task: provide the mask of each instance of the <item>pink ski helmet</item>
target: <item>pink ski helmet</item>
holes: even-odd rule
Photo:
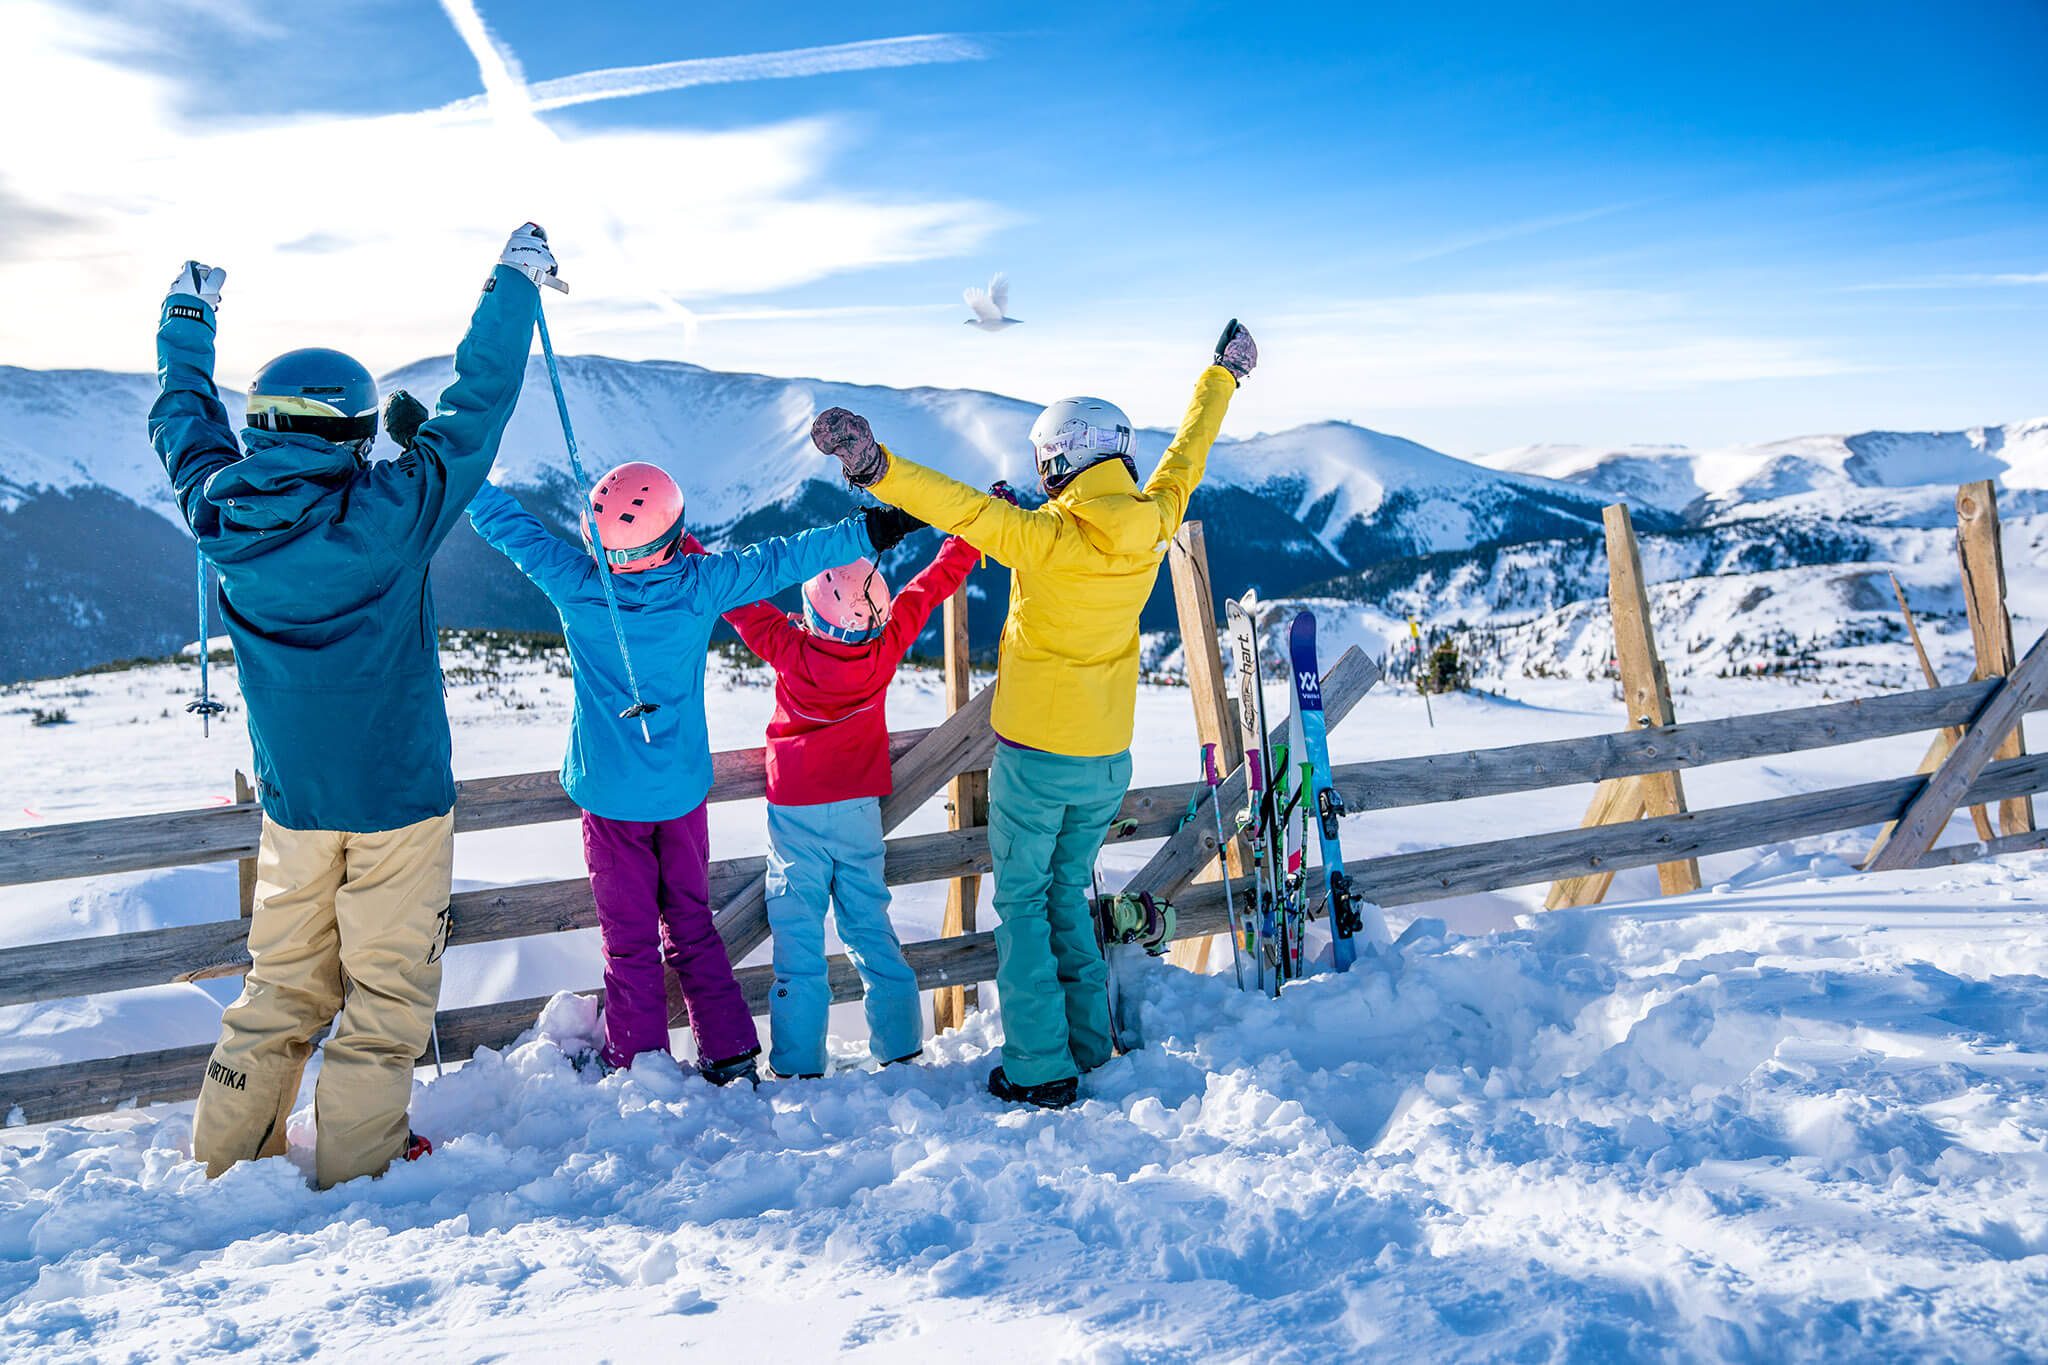
[[[864,557],[814,576],[803,587],[804,621],[813,633],[846,643],[862,643],[879,636],[889,617],[890,589],[875,563]]]
[[[603,475],[590,495],[582,526],[585,544],[617,574],[637,573],[666,564],[674,558],[684,533],[685,498],[672,476],[656,465],[637,461],[620,464]],[[592,545],[593,523],[602,552]]]

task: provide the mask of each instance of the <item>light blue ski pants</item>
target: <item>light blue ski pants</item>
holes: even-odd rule
[[[773,936],[774,987],[770,999],[770,1068],[786,1076],[822,1074],[826,1067],[827,1022],[831,998],[825,950],[824,919],[829,902],[839,935],[864,985],[871,1054],[878,1061],[898,1060],[921,1050],[923,1022],[918,988],[889,917],[890,897],[883,874],[884,848],[879,799],[863,798],[803,806],[768,805],[767,915]]]
[[[994,932],[998,951],[997,980],[1004,1028],[1003,1067],[1009,1081],[1035,1086],[1098,1067],[1113,1056],[1107,993],[1107,968],[1096,939],[1091,903],[1096,858],[1131,780],[1129,752],[1103,757],[1070,757],[998,744],[991,772],[989,837],[994,871],[993,903],[1001,921]]]

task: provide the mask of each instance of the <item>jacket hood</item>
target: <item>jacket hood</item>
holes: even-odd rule
[[[1105,553],[1126,555],[1151,553],[1160,543],[1160,518],[1156,506],[1143,497],[1122,460],[1104,460],[1075,477],[1053,501],[1068,512],[1090,545]]]
[[[218,470],[206,482],[205,497],[223,510],[224,519],[237,525],[255,529],[281,528],[295,524],[319,501],[349,482],[359,465],[351,449],[310,435],[245,429],[240,433],[244,457]]]

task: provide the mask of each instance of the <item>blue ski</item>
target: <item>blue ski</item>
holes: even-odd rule
[[[1341,796],[1334,785],[1329,757],[1316,642],[1316,624],[1313,614],[1305,610],[1295,617],[1289,634],[1295,709],[1306,760],[1313,768],[1312,790],[1306,796],[1312,802],[1323,864],[1327,907],[1333,935],[1333,963],[1340,972],[1348,970],[1355,960],[1359,936],[1383,946],[1392,940],[1379,906],[1356,897],[1346,871],[1340,835],[1340,820],[1345,811]]]

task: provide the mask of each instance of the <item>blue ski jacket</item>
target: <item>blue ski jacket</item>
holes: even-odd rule
[[[451,810],[455,789],[429,573],[430,560],[489,471],[521,388],[537,305],[537,289],[522,273],[500,265],[492,272],[455,359],[456,376],[405,458],[362,465],[350,450],[311,436],[243,429],[239,444],[214,382],[214,312],[194,295],[167,299],[156,339],[160,392],[147,418],[150,436],[202,552],[220,574],[220,609],[235,650],[262,806],[271,819],[291,829],[372,832],[403,827]]]
[[[619,717],[633,702],[594,555],[563,540],[504,491],[487,483],[469,506],[471,525],[548,596],[560,615],[575,679],[570,737],[560,777],[565,792],[584,810],[612,820],[654,822],[686,816],[707,798],[713,779],[705,704],[706,652],[720,615],[874,551],[859,514],[834,525],[765,541],[734,553],[681,554],[661,567],[611,577],[642,698],[660,708],[645,718],[652,743],[643,738],[640,722]]]

